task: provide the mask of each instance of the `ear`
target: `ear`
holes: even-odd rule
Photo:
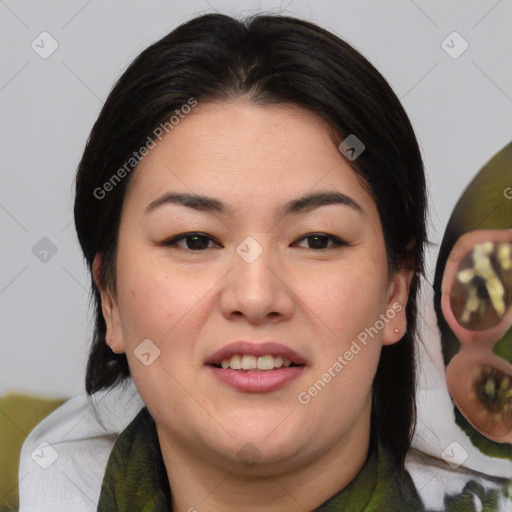
[[[101,304],[103,316],[106,324],[106,342],[110,347],[114,353],[121,353],[125,352],[122,324],[115,294],[110,290],[105,289],[101,284],[99,276],[101,260],[101,255],[96,253],[93,263],[93,275],[94,281],[101,295]]]
[[[381,317],[384,322],[382,341],[382,345],[390,345],[400,341],[406,333],[407,329],[406,307],[408,300],[411,282],[414,274],[414,270],[407,266],[407,268],[397,271],[390,281],[389,286],[387,305],[386,310]]]

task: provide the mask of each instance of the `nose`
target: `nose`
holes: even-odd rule
[[[262,245],[252,243],[244,247],[248,250],[244,253],[242,243],[233,254],[233,268],[224,281],[220,299],[220,305],[223,315],[229,319],[243,318],[254,324],[276,323],[289,318],[293,315],[295,304],[294,296],[289,279],[289,275],[285,273],[284,266],[278,255],[267,246],[263,249]]]

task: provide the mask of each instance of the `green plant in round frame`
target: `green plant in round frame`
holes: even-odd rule
[[[466,189],[453,210],[440,247],[434,282],[434,303],[439,326],[448,387],[455,405],[455,420],[476,447],[487,455],[504,458],[512,458],[512,143],[508,143],[482,168]]]

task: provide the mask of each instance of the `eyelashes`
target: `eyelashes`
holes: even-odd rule
[[[351,245],[344,240],[340,238],[333,235],[322,233],[313,233],[302,237],[297,241],[308,240],[314,240],[313,247],[308,247],[315,250],[323,250],[330,249],[347,246]],[[325,247],[318,247],[318,240],[332,240],[332,245]]]
[[[212,237],[203,233],[192,232],[190,233],[184,233],[171,238],[166,240],[160,244],[167,247],[177,246],[183,249],[195,251],[203,251],[212,247],[204,247],[204,242],[214,241],[219,247],[220,244]],[[192,240],[192,247],[184,247],[178,244],[180,243],[178,242]],[[188,245],[187,243],[184,245]]]
[[[194,252],[202,252],[209,249],[218,248],[222,248],[221,244],[209,235],[199,232],[190,232],[178,235],[164,241],[157,245],[168,247],[176,247]],[[348,242],[336,236],[325,233],[311,233],[298,238],[293,244],[303,241],[307,241],[312,242],[309,247],[304,248],[318,251],[322,251],[334,249],[342,247],[351,246]],[[209,242],[213,242],[218,247],[209,247]],[[332,241],[330,245],[324,246],[325,241]]]

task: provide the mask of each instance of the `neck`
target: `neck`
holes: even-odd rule
[[[179,442],[168,436],[157,426],[162,453],[172,493],[172,511],[203,512],[237,512],[241,510],[252,512],[264,510],[268,512],[302,512],[314,510],[349,484],[355,478],[366,462],[369,448],[370,428],[370,407],[368,406],[346,434],[328,447],[315,458],[307,462],[289,466],[286,470],[279,469],[262,461],[258,462],[258,470],[251,474],[247,467],[234,465],[232,461],[227,461],[223,466],[219,456],[198,458],[197,453],[191,453],[183,442]]]

